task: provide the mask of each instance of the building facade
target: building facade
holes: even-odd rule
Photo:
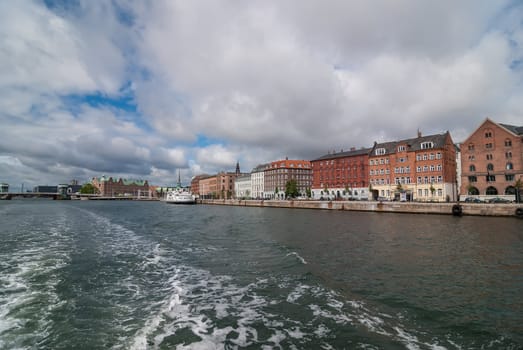
[[[458,196],[456,165],[456,148],[449,133],[424,136],[419,131],[416,138],[383,143],[376,143],[369,154],[369,180],[373,198],[382,200],[419,201],[456,201]]]
[[[523,127],[497,123],[487,118],[462,144],[461,151],[461,168],[462,168],[460,192],[463,198],[472,195],[488,198],[490,196],[507,196],[507,199],[513,200],[517,188],[516,181],[523,181]]]
[[[234,190],[235,198],[242,199],[251,199],[252,197],[252,191],[251,193],[252,187],[251,174],[244,174],[239,176],[235,179],[234,186]]]
[[[315,199],[368,199],[369,194],[368,189],[369,182],[368,169],[368,159],[370,149],[364,148],[357,150],[353,148],[349,151],[337,153],[333,152],[311,161],[312,173],[312,185],[311,196]]]
[[[198,192],[197,192],[200,198],[206,199],[210,199],[217,198],[217,180],[216,176],[212,175],[209,175],[205,176],[200,176],[198,179]]]
[[[116,180],[111,177],[107,177],[103,176],[99,178],[92,178],[91,183],[98,191],[99,194],[104,197],[118,197],[122,196],[137,197],[151,197],[155,194],[150,190],[149,185],[147,180],[138,180],[124,179],[120,178]]]
[[[296,182],[299,195],[305,197],[307,194],[307,190],[310,190],[312,183],[312,173],[310,161],[304,160],[293,160],[285,159],[269,163],[271,164],[264,170],[264,198],[273,199],[284,199],[287,182],[294,179]]]
[[[270,164],[260,164],[254,168],[251,172],[251,184],[252,188],[251,189],[252,198],[259,199],[265,199],[264,173],[265,175],[264,170],[268,168]]]

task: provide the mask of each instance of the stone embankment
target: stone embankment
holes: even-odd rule
[[[465,215],[518,217],[523,219],[523,204],[501,204],[479,203],[433,203],[411,202],[390,202],[368,201],[324,201],[302,200],[244,200],[204,199],[197,202],[202,204],[240,206],[280,208],[316,209],[331,210],[364,211],[391,213],[432,214],[454,215],[458,216]]]

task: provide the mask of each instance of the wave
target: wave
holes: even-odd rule
[[[301,263],[305,265],[306,263],[307,265],[307,261],[296,252],[291,252],[286,255],[287,256],[295,256]]]

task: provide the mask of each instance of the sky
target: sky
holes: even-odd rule
[[[270,0],[64,0],[60,1],[0,0],[0,182],[8,183],[12,190],[47,184],[69,183],[74,178],[82,184],[102,175],[146,180],[155,185],[174,185],[179,174],[186,185],[194,175],[234,170],[237,161],[244,173],[259,164],[281,159],[315,159],[334,150],[369,147],[374,143],[414,137],[418,129],[425,135],[449,131],[455,143],[463,140],[488,117],[501,123],[523,126],[523,1],[514,0],[395,0],[350,1]]]

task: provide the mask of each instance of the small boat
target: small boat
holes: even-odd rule
[[[196,198],[194,195],[184,189],[178,188],[177,189],[169,191],[166,196],[165,202],[167,203],[174,204],[196,204]]]

